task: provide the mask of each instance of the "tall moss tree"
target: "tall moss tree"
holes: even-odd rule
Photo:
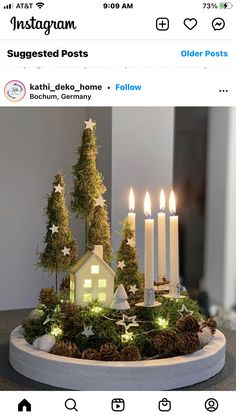
[[[103,178],[101,173],[97,169],[96,162],[98,151],[96,140],[96,124],[90,119],[89,121],[85,121],[85,128],[82,137],[82,143],[78,150],[78,161],[73,167],[73,175],[74,177],[72,194],[71,199],[71,208],[74,213],[85,221],[86,235],[86,246],[87,248],[88,232],[88,227],[92,218],[95,205],[95,199],[104,194],[106,188],[103,183]]]
[[[134,232],[131,228],[131,225],[127,217],[122,224],[122,240],[119,249],[117,253],[117,262],[118,266],[116,272],[115,282],[117,287],[122,283],[128,293],[130,290],[130,286],[136,285],[140,289],[142,285],[140,282],[140,276],[138,270],[138,261],[137,250],[135,244],[135,239]],[[122,269],[122,262],[125,263]],[[119,262],[121,263],[121,267],[119,267]]]
[[[77,245],[75,240],[69,227],[68,218],[68,212],[65,200],[65,183],[62,173],[58,173],[55,177],[52,186],[52,193],[47,197],[48,199],[46,211],[46,215],[47,219],[46,226],[47,231],[44,239],[45,247],[43,251],[39,255],[38,265],[42,267],[47,271],[55,275],[56,291],[58,288],[58,272],[62,271],[66,271],[76,262],[77,256]]]
[[[107,209],[103,206],[97,205],[94,209],[91,222],[88,233],[88,249],[91,250],[93,249],[95,245],[103,245],[103,253],[105,262],[110,265],[112,257],[112,246],[111,241],[110,226]]]

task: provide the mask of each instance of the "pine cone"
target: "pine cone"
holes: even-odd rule
[[[189,354],[194,352],[199,348],[200,344],[199,338],[197,334],[196,333],[188,332],[179,337],[178,342],[178,348],[181,353],[185,354]]]
[[[209,318],[208,320],[204,322],[202,326],[205,327],[203,326],[208,326],[210,328],[212,335],[214,335],[216,331],[217,325],[216,321],[212,318]]]
[[[48,309],[52,309],[57,303],[57,296],[55,291],[53,287],[51,288],[44,288],[40,291],[39,300],[40,303],[45,305]]]
[[[70,289],[70,276],[68,275],[69,276],[65,276],[62,280],[60,286],[60,291],[69,291]]]
[[[177,335],[175,332],[171,331],[162,331],[158,333],[154,339],[154,347],[159,351],[157,352],[168,354],[175,352],[178,341]]]
[[[51,353],[55,354],[56,355],[69,357],[73,358],[77,358],[80,357],[81,353],[80,355],[79,349],[75,343],[73,343],[66,341],[67,342],[61,341],[57,341],[53,347],[51,351]]]
[[[177,321],[176,326],[177,330],[181,332],[190,332],[195,333],[199,332],[200,328],[199,322],[198,322],[196,318],[191,315],[187,315],[187,316],[181,318]]]
[[[105,343],[107,344],[103,344],[100,349],[101,359],[105,361],[114,361],[118,360],[119,356],[119,352],[117,351],[116,346],[111,343]]]
[[[121,360],[126,361],[139,361],[141,360],[141,356],[139,351],[137,347],[135,346],[127,346],[123,348],[121,352]]]
[[[89,349],[84,350],[82,353],[82,359],[95,360],[101,360],[101,355],[97,350],[89,348]]]
[[[77,308],[75,304],[69,301],[63,301],[65,302],[61,303],[61,310],[65,317],[70,318],[76,314],[77,310]]]

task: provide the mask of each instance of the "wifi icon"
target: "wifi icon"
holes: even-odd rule
[[[35,4],[37,5],[36,6],[40,9],[44,6],[44,3],[43,2],[39,2]]]

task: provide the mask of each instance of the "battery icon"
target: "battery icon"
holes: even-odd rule
[[[233,3],[229,2],[222,2],[220,3],[219,4],[219,9],[231,9],[233,7]]]

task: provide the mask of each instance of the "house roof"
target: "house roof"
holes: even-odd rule
[[[114,276],[115,276],[115,273],[109,265],[94,252],[92,251],[88,251],[83,257],[78,260],[78,261],[70,270],[71,273],[74,274],[86,263],[91,259],[89,258],[95,257],[96,260],[97,258],[98,263],[102,263],[109,272]]]

